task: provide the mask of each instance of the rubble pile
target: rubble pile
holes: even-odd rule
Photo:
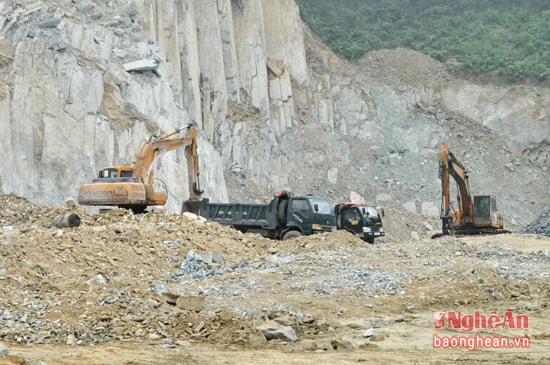
[[[544,207],[544,209],[537,218],[536,218],[529,224],[521,230],[521,233],[525,233],[536,234],[542,235],[550,237],[550,206]]]
[[[341,343],[343,336],[355,338],[344,347],[350,349],[368,345],[372,339],[361,335],[375,325],[388,331],[398,322],[386,318],[402,318],[404,312],[413,313],[418,309],[451,308],[460,302],[476,305],[520,300],[524,307],[538,307],[546,294],[542,289],[550,276],[550,257],[547,251],[520,252],[499,241],[488,241],[480,245],[452,237],[400,240],[390,234],[371,245],[344,231],[280,241],[270,240],[254,234],[245,234],[195,216],[154,212],[137,215],[128,210],[114,209],[99,215],[88,215],[80,206],[71,209],[80,216],[81,224],[77,227],[57,228],[51,221],[67,209],[36,206],[15,195],[0,196],[3,207],[0,213],[0,341],[27,345],[60,344],[79,346],[132,341],[167,348],[179,348],[201,343],[234,348],[279,348],[294,342],[297,349],[339,349],[329,344]],[[425,219],[407,213],[407,220],[418,228]]]

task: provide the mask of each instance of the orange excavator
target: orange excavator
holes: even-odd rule
[[[496,197],[492,195],[487,195],[471,196],[468,180],[468,172],[465,168],[448,149],[447,144],[441,144],[440,149],[439,171],[442,184],[442,203],[441,208],[442,234],[435,234],[432,238],[440,237],[443,235],[468,235],[509,233],[509,231],[503,229],[503,218],[501,213],[497,210],[496,201]],[[457,202],[458,206],[455,211],[451,211],[450,192],[450,177],[451,175],[457,184],[458,188]]]
[[[190,124],[159,136],[153,135],[141,145],[135,159],[134,166],[107,166],[102,168],[97,179],[93,179],[91,183],[81,185],[78,195],[78,203],[84,205],[107,206],[115,206],[132,210],[136,213],[143,213],[148,206],[165,204],[167,199],[167,190],[164,184],[164,191],[156,191],[153,185],[154,177],[154,169],[151,168],[156,159],[163,153],[184,147],[185,149],[189,173],[190,197],[184,204],[185,210],[197,212],[200,205],[202,191],[200,187],[198,178],[200,174],[197,149],[197,133],[194,125]],[[184,136],[177,138],[170,138],[184,131]]]

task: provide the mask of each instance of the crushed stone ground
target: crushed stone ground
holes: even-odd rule
[[[155,212],[139,215],[118,208],[101,215],[89,215],[80,206],[71,209],[40,207],[14,195],[3,195],[0,199],[0,341],[8,356],[0,356],[0,363],[19,364],[23,356],[32,356],[46,364],[65,363],[50,350],[60,345],[65,351],[103,351],[107,347],[134,348],[169,351],[155,363],[169,364],[183,352],[192,352],[196,363],[213,363],[204,359],[206,348],[248,354],[252,351],[272,351],[283,354],[347,352],[350,357],[364,358],[366,351],[377,351],[400,358],[401,351],[427,351],[438,362],[449,353],[431,348],[430,337],[433,332],[431,312],[443,310],[482,311],[486,313],[510,310],[530,314],[533,325],[529,330],[532,352],[500,352],[498,358],[504,363],[534,363],[550,358],[548,309],[550,272],[549,239],[542,235],[518,234],[465,238],[445,237],[433,240],[425,217],[386,212],[388,236],[370,245],[343,231],[280,242],[238,231],[193,217]],[[275,323],[294,332],[296,339],[270,338],[258,329],[265,323]],[[68,212],[79,214],[81,226],[61,229],[51,225],[55,216]],[[121,363],[115,354],[105,356],[104,363]],[[424,230],[412,234],[405,221]],[[509,330],[505,335],[516,335],[525,333]],[[98,364],[97,358],[81,364]],[[264,363],[252,359],[247,363]]]

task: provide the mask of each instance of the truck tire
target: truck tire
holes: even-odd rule
[[[292,230],[285,233],[282,238],[283,241],[295,238],[302,236],[301,232],[300,232],[296,230]]]
[[[367,237],[364,239],[367,243],[372,244],[374,244],[375,240],[375,238],[373,237]]]
[[[288,200],[286,199],[280,201],[278,207],[277,212],[277,216],[280,222],[286,222],[287,214]]]

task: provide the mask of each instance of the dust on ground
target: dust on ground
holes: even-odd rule
[[[153,212],[135,216],[131,211],[116,209],[100,215],[91,215],[79,206],[70,209],[37,206],[13,194],[0,197],[0,364],[266,364],[270,363],[313,364],[325,363],[424,364],[461,363],[537,364],[550,362],[550,318],[548,310],[550,273],[549,237],[525,234],[429,239],[436,223],[421,215],[402,215],[389,209],[384,219],[388,235],[371,246],[343,231],[280,242],[241,232],[193,216]],[[434,329],[434,312],[442,311],[472,315],[477,311],[488,318],[494,310],[502,323],[507,313],[529,316],[528,326],[487,328],[466,332],[459,329]],[[525,348],[442,349],[433,347],[434,334],[440,337],[474,336],[519,339]],[[57,215],[69,212],[81,216],[80,227],[56,228],[51,223]]]

